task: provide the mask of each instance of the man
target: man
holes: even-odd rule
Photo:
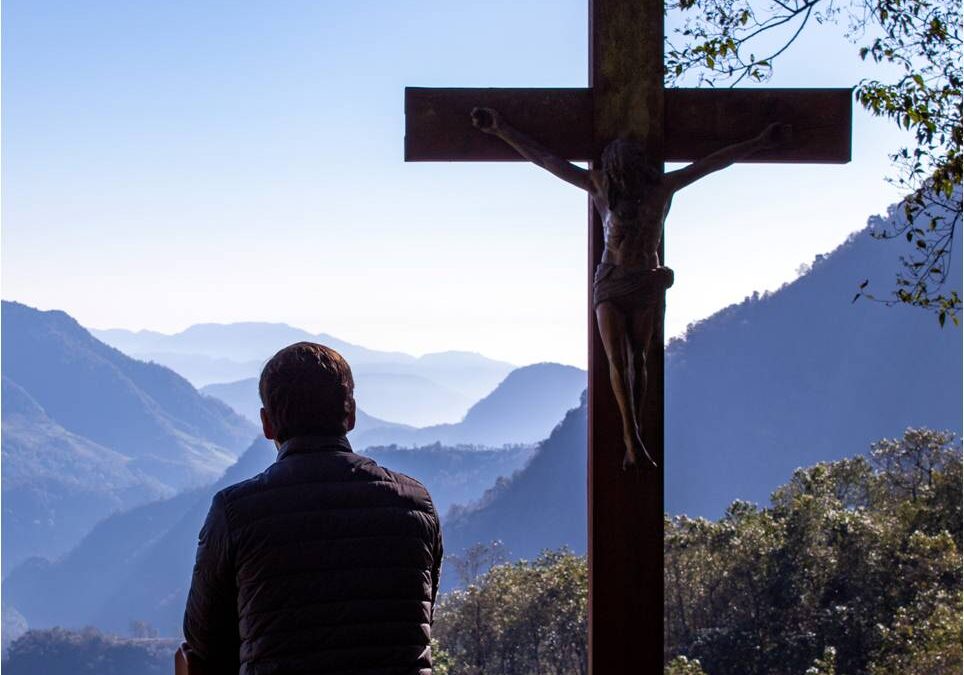
[[[438,586],[442,549],[439,520],[427,490],[414,479],[384,469],[353,451],[344,435],[354,427],[356,414],[351,369],[337,351],[303,341],[280,350],[264,367],[259,383],[263,432],[278,448],[278,460],[260,475],[217,492],[199,537],[196,562],[184,620],[185,649],[193,673],[260,675],[268,674],[327,673],[431,675],[430,626]]]
[[[588,170],[557,157],[540,144],[502,119],[498,111],[490,108],[475,108],[471,115],[473,124],[483,132],[497,136],[527,159],[561,179],[588,192],[602,222],[605,249],[594,276],[593,301],[599,333],[609,362],[611,386],[622,418],[624,448],[623,469],[640,462],[651,467],[656,466],[643,444],[640,432],[646,403],[647,379],[647,358],[651,343],[664,313],[664,293],[673,283],[673,271],[661,264],[659,253],[665,222],[674,194],[690,184],[762,149],[776,147],[788,141],[791,133],[790,125],[772,124],[755,138],[726,147],[681,169],[664,174],[650,166],[641,145],[629,139],[616,139],[608,144],[602,154],[601,169]]]

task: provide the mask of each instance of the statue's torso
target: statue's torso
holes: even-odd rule
[[[671,202],[671,197],[665,190],[657,188],[640,200],[635,209],[623,207],[620,214],[611,209],[602,190],[596,190],[593,195],[594,204],[602,220],[605,250],[602,258],[602,262],[616,265],[654,269],[660,265],[658,252],[665,221]]]

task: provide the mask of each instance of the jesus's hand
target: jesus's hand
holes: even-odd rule
[[[486,133],[493,134],[497,134],[500,129],[501,117],[497,111],[491,108],[477,107],[472,110],[471,115],[473,125],[480,130]]]
[[[778,123],[773,123],[768,126],[760,135],[759,139],[763,147],[768,149],[781,147],[789,143],[792,138],[792,126],[788,124]]]

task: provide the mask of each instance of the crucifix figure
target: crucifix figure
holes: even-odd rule
[[[622,465],[624,469],[640,461],[646,466],[657,468],[642,439],[648,378],[647,357],[654,334],[662,317],[666,290],[674,283],[673,270],[660,264],[659,252],[666,217],[675,193],[703,177],[761,150],[779,147],[790,139],[790,126],[773,123],[753,139],[727,146],[684,168],[664,174],[649,169],[642,145],[628,138],[618,138],[607,144],[602,153],[601,169],[584,169],[559,157],[503,119],[499,112],[491,108],[475,108],[472,112],[473,124],[482,131],[497,136],[530,161],[559,178],[587,192],[603,226],[604,251],[594,274],[592,300],[600,336],[608,359],[610,381],[622,421],[622,438],[625,449]]]
[[[617,138],[634,138],[642,147],[642,175],[663,176],[664,162],[698,162],[721,150],[757,136],[776,120],[792,127],[792,138],[786,144],[771,144],[739,159],[774,163],[803,162],[842,163],[850,160],[851,91],[847,89],[738,89],[716,90],[663,88],[663,0],[589,0],[589,87],[567,89],[407,88],[405,94],[406,129],[405,161],[521,161],[525,157],[495,134],[480,133],[470,121],[474,108],[497,110],[513,126],[537,137],[548,154],[563,161],[590,161],[590,171],[602,169],[604,148]],[[663,363],[662,302],[655,308],[646,361],[647,397],[635,405],[634,417],[641,419],[640,440],[660,469],[647,471],[623,471],[613,456],[626,447],[620,410],[611,385],[609,363],[599,329],[597,312],[591,303],[587,310],[589,334],[588,445],[589,670],[594,675],[663,672],[662,630],[663,572]],[[588,283],[592,289],[595,272],[608,250],[601,214],[590,197],[588,239]],[[664,264],[663,249],[655,239],[656,257],[644,263],[654,269]]]

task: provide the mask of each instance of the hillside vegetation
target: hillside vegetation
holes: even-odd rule
[[[950,434],[910,428],[901,439],[877,442],[869,454],[797,470],[789,482],[775,491],[768,509],[736,501],[719,521],[681,517],[666,519],[664,663],[673,675],[768,675],[774,673],[902,675],[953,675],[961,672],[962,495],[960,443]],[[531,561],[498,564],[440,600],[433,631],[440,645],[439,661],[448,675],[552,673],[578,675],[586,673],[586,558],[559,552],[542,554]],[[493,547],[483,547],[448,563],[471,578],[475,563],[493,560]]]

